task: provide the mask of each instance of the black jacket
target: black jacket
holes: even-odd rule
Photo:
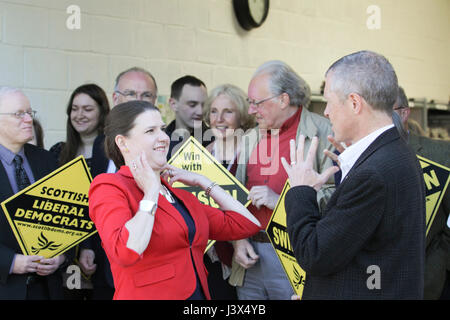
[[[0,220],[0,300],[8,299],[9,300],[25,300],[27,287],[26,282],[28,274],[9,274],[15,253],[23,254],[2,209],[1,209]],[[57,161],[53,154],[45,150],[30,144],[25,144],[24,151],[32,170],[34,177],[36,181],[57,169]],[[47,282],[51,299],[63,299],[61,268],[52,274],[45,277]],[[0,203],[14,194],[4,168],[0,163]]]
[[[449,185],[436,214],[426,239],[425,277],[424,299],[438,299],[441,295],[447,276],[450,271],[450,230],[447,225],[450,209],[450,187]],[[450,168],[450,141],[435,140],[425,137],[409,134],[408,145],[412,148],[415,153],[428,159]]]
[[[167,154],[167,160],[169,160],[182,145],[189,136],[193,136],[198,139],[198,137],[196,137],[194,132],[190,132],[186,130],[180,130],[180,132],[175,132],[176,128],[176,122],[174,119],[167,127],[165,131],[168,136],[169,136],[170,140],[169,150]],[[199,141],[202,145],[204,147],[208,146],[214,139],[212,132],[206,124],[202,121],[201,137],[201,141]]]
[[[315,189],[305,186],[292,187],[286,195],[285,204],[287,216],[287,228],[297,261],[306,272],[305,288],[303,294],[303,299],[422,299],[424,287],[425,225],[425,201],[424,184],[417,158],[400,137],[396,129],[391,128],[378,137],[363,153],[330,199],[324,212],[320,214],[317,204]],[[370,289],[374,273],[373,266],[379,267],[380,289]]]

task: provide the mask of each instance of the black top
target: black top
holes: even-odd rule
[[[176,129],[176,124],[174,119],[167,127],[165,131],[168,136],[169,136],[170,140],[169,150],[167,154],[167,161],[172,157],[173,148],[180,143],[180,147],[184,142],[184,136],[180,136],[177,134],[173,134]],[[209,130],[209,127],[202,121],[202,127],[201,131],[202,137],[200,142],[204,148],[208,145],[213,141],[214,141],[214,137]],[[194,134],[193,129],[186,138],[189,138],[189,136],[193,136],[197,138]]]
[[[196,230],[195,224],[189,212],[181,201],[179,200],[172,194],[175,201],[172,205],[176,208],[183,218],[188,228],[188,237],[190,246],[191,246],[195,236]],[[200,282],[197,271],[195,267],[194,261],[192,261],[194,269],[196,276],[196,288],[193,294],[186,300],[206,300],[205,296],[202,291]],[[191,253],[191,259],[193,258]]]
[[[114,285],[111,271],[109,261],[103,248],[101,245],[101,241],[98,232],[91,237],[81,242],[78,246],[82,249],[92,249],[95,253],[95,262],[97,265],[97,269],[91,278],[94,288],[94,292],[106,295],[101,297],[103,299],[112,299]],[[92,157],[88,159],[85,159],[91,174],[92,178],[94,178],[99,174],[106,172],[109,160],[105,156],[103,147],[105,135],[101,134],[95,139],[92,152]],[[52,146],[49,151],[54,154],[58,160],[65,142],[60,142]]]
[[[65,142],[59,142],[57,143],[51,147],[49,151],[53,153],[59,161],[60,154],[62,150],[65,145]],[[86,163],[90,171],[92,171],[92,158],[85,158]]]

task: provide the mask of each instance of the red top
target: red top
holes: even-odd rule
[[[300,106],[297,112],[283,123],[280,130],[265,130],[261,139],[253,151],[249,159],[247,166],[247,174],[248,178],[246,186],[249,191],[254,186],[259,186],[266,185],[276,193],[280,195],[288,176],[281,162],[281,157],[284,157],[289,163],[290,159],[290,145],[289,140],[296,139],[297,129],[300,122],[302,107]],[[267,207],[263,206],[258,209],[252,204],[247,208],[260,222],[263,228],[265,229],[271,217],[273,211]]]
[[[182,216],[163,196],[159,196],[153,231],[148,247],[141,255],[126,247],[129,234],[124,224],[133,217],[138,210],[139,202],[143,197],[143,193],[137,185],[128,167],[123,165],[116,174],[100,174],[92,182],[89,193],[89,214],[99,233],[102,243],[111,265],[115,288],[114,299],[185,299],[191,296],[196,286],[195,265],[205,297],[210,298],[207,282],[207,274],[203,262],[203,255],[208,239],[223,240],[231,240],[245,238],[261,229],[241,215],[233,211],[223,211],[200,203],[195,196],[185,190],[172,188],[162,179],[162,183],[185,205],[193,219],[196,227],[196,232],[191,248],[189,243],[187,226]]]

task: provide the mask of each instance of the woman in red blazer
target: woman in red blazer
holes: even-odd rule
[[[242,205],[221,188],[204,176],[169,166],[166,161],[170,138],[164,132],[165,125],[157,108],[147,102],[139,101],[132,101],[115,106],[108,116],[105,128],[105,147],[108,157],[112,159],[120,170],[114,174],[102,174],[96,177],[91,185],[89,194],[90,216],[97,228],[110,263],[116,289],[114,299],[210,299],[207,281],[207,272],[203,263],[203,255],[208,239],[223,240],[232,240],[246,238],[260,229],[260,225],[256,218]],[[177,180],[187,185],[200,186],[214,199],[221,209],[216,209],[201,203],[189,192],[179,189],[172,189],[171,184]],[[160,177],[170,179],[170,184]]]

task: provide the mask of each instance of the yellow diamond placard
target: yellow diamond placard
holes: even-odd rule
[[[24,255],[39,255],[49,258],[60,255],[97,232],[93,223],[89,218],[88,205],[88,192],[92,179],[87,165],[83,156],[80,156],[27,187],[1,203],[3,210]]]
[[[287,231],[286,214],[285,206],[284,204],[285,196],[290,187],[289,181],[286,181],[270,220],[266,228],[266,232],[273,246],[281,264],[294,291],[300,298],[302,297],[306,275],[305,271],[299,265],[294,255],[293,251]]]
[[[450,182],[450,169],[427,158],[417,155],[423,172],[423,176],[425,184],[426,204],[426,230],[427,236],[436,214]]]
[[[211,153],[198,142],[192,135],[177,151],[168,162],[170,164],[178,168],[201,174],[216,182],[227,192],[234,198],[246,206],[251,202],[247,200],[248,194],[248,190],[227,170],[219,163]],[[181,188],[195,195],[200,202],[218,208],[219,206],[212,197],[207,196],[202,188],[198,187],[193,187],[185,185],[179,182],[175,182],[172,187]],[[205,250],[207,251],[214,242],[210,242]]]
[[[199,173],[207,177],[212,181],[216,182],[235,199],[245,205],[249,202],[247,199],[248,191],[232,174],[217,161],[212,154],[198,142],[192,135],[179,149],[168,162],[170,164],[178,168],[193,172]],[[187,186],[179,182],[176,182],[172,185],[177,188],[182,188],[196,195],[200,202],[204,203],[216,208],[219,207],[211,197],[206,196],[205,191],[199,187],[193,187]]]

